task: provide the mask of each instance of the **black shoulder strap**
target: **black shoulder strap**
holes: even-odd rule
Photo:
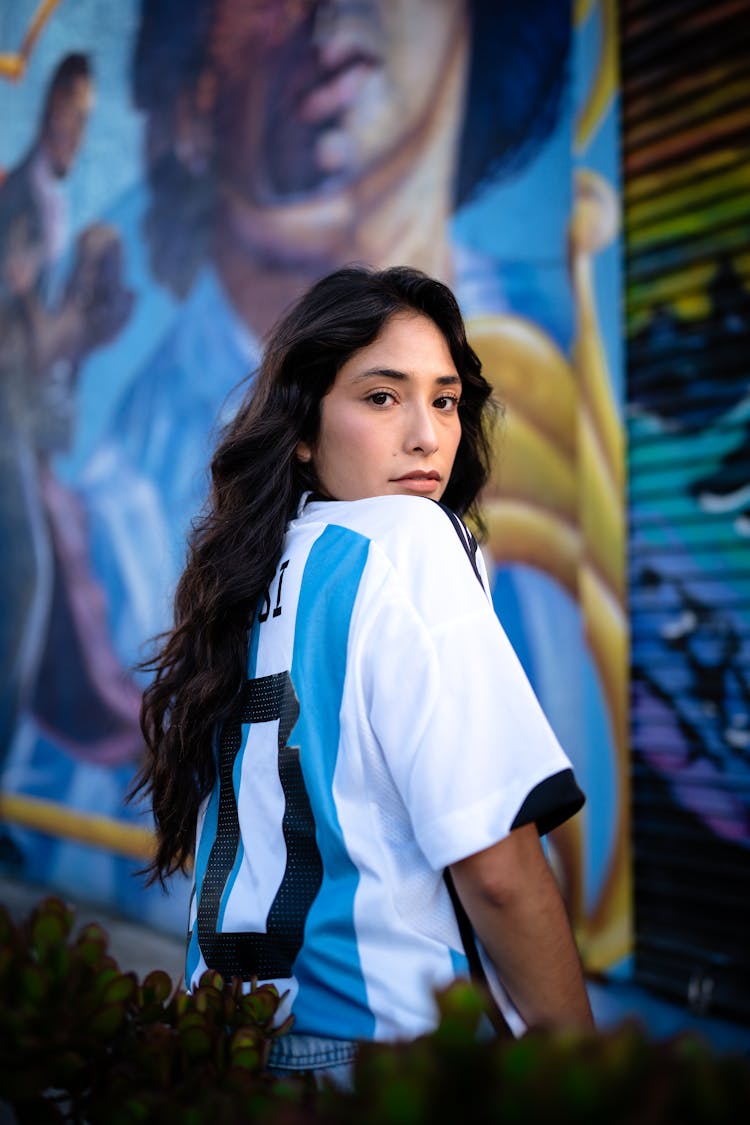
[[[464,909],[454,884],[450,871],[446,868],[444,875],[457,921],[472,980],[477,985],[487,1000],[487,1014],[498,1035],[505,1038],[514,1038],[513,1034],[490,989],[484,964],[482,965],[476,938],[468,914]],[[450,520],[468,557],[479,584],[484,589],[477,561],[478,542],[458,515],[443,504],[437,504]]]
[[[486,997],[488,1016],[498,1036],[512,1038],[513,1034],[493,996],[480,958],[472,925],[456,891],[450,871],[446,869],[444,878],[455,912],[461,938],[469,965],[471,977]],[[476,538],[457,515],[444,505],[438,505],[449,518],[466,552],[478,581],[484,590],[476,559],[478,546]]]
[[[492,993],[479,953],[474,932],[467,914],[458,896],[450,871],[445,869],[444,878],[454,908],[461,938],[469,965],[471,979],[485,997],[487,1015],[494,1029],[499,1038],[514,1038],[514,1035]]]
[[[442,504],[438,504],[442,511],[448,516],[465,551],[470,561],[475,574],[480,584],[484,588],[476,559],[478,548],[478,544],[476,539],[472,533],[458,516],[451,510]]]

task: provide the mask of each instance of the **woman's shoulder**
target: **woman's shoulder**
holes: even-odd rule
[[[456,537],[456,529],[466,527],[458,517],[440,504],[426,497],[397,495],[386,495],[351,501],[312,500],[305,509],[305,514],[326,523],[345,526],[383,545],[425,541],[434,543],[435,538],[449,540]]]
[[[469,580],[477,583],[476,541],[457,515],[428,497],[389,495],[353,501],[330,501],[314,502],[305,513],[330,525],[342,526],[369,540],[379,556],[384,557],[397,574],[408,577],[410,586],[416,574],[421,575],[423,581],[430,585],[436,580]]]

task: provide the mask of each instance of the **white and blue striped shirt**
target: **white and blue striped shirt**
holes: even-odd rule
[[[569,764],[491,607],[481,555],[473,556],[469,532],[437,504],[423,497],[388,496],[350,502],[308,500],[288,528],[278,570],[252,625],[246,687],[235,714],[220,733],[218,781],[199,818],[186,981],[194,985],[208,966],[231,978],[272,980],[287,997],[282,1014],[293,1011],[295,1032],[357,1040],[410,1038],[435,1026],[434,992],[468,970],[443,872],[448,865],[497,843],[519,824],[534,819],[544,832],[575,812],[583,801]]]

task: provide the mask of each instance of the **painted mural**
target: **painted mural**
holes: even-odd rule
[[[212,439],[235,405],[238,382],[251,377],[265,334],[283,309],[315,278],[347,261],[413,264],[446,280],[457,292],[477,351],[506,411],[497,439],[499,464],[485,500],[496,607],[589,796],[586,811],[552,840],[551,850],[589,966],[604,968],[627,954],[630,940],[622,437],[618,305],[619,198],[614,4],[467,0],[125,0],[20,0],[0,5],[0,403],[3,565],[0,859],[7,870],[100,900],[176,933],[184,927],[186,886],[176,879],[169,895],[145,890],[133,873],[150,846],[148,811],[124,799],[139,756],[138,703],[150,638],[166,627],[189,526],[203,499]]]
[[[685,996],[701,1010],[713,1003],[747,1019],[750,1011],[750,643],[747,626],[750,589],[750,252],[750,150],[747,133],[750,76],[744,35],[750,4],[698,4],[683,14],[667,49],[655,33],[665,16],[662,5],[645,5],[624,17],[624,121],[627,233],[628,430],[630,445],[630,569],[632,632],[632,726],[635,834],[641,861],[636,866],[637,959],[642,976]]]

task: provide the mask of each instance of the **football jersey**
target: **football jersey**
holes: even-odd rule
[[[274,982],[286,996],[281,1015],[293,1012],[295,1032],[358,1040],[412,1038],[436,1026],[435,992],[467,972],[467,961],[443,873],[446,866],[499,842],[517,825],[534,820],[544,832],[575,812],[583,802],[567,758],[556,740],[489,600],[486,574],[473,538],[456,516],[426,497],[386,496],[349,502],[304,499],[288,528],[276,574],[255,613],[250,636],[246,683],[233,713],[217,736],[217,782],[199,815],[186,973],[189,988],[209,966],[225,976]]]

